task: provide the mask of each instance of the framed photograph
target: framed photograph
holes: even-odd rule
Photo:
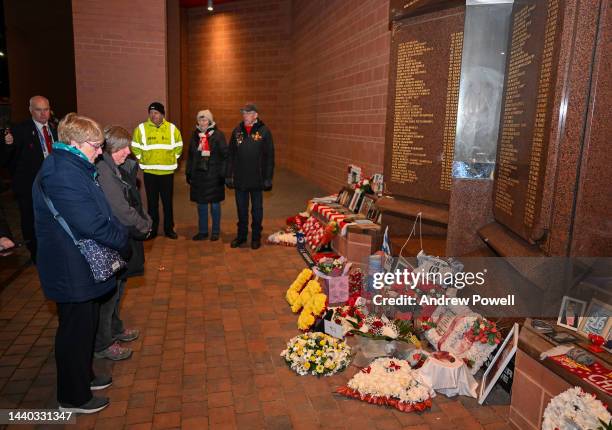
[[[377,219],[379,215],[379,212],[374,203],[366,215],[366,216],[368,219],[376,223]]]
[[[593,298],[590,303],[579,326],[578,333],[586,337],[590,334],[602,336],[606,340],[612,327],[612,306],[597,299]]]
[[[560,311],[557,322],[557,325],[561,326],[574,331],[577,331],[581,321],[582,315],[585,315],[586,302],[568,296],[564,296],[562,302]]]
[[[510,332],[501,345],[490,364],[487,368],[484,374],[481,382],[478,403],[482,405],[504,370],[516,353],[518,347],[519,331],[519,325],[515,323]]]
[[[371,186],[374,193],[377,194],[381,193],[383,190],[383,175],[381,174],[374,174],[372,177]]]
[[[343,195],[346,191],[343,187],[337,194],[336,201],[336,203],[340,203],[341,200]]]
[[[348,206],[348,209],[354,212],[357,212],[359,207],[360,201],[361,203],[362,192],[355,191],[352,197]]]
[[[574,343],[578,341],[578,337],[566,332],[559,332],[551,331],[553,332],[545,333],[545,336],[549,337],[551,339],[555,342],[561,344],[570,343]]]
[[[362,214],[367,217],[367,215],[369,212],[374,203],[374,201],[371,197],[365,196],[364,196],[360,207],[359,209],[359,213]]]
[[[612,331],[611,329],[608,333],[607,339],[603,346],[604,349],[610,353],[612,353]]]

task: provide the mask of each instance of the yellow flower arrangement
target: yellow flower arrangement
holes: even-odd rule
[[[299,329],[302,330],[306,330],[313,325],[315,321],[315,317],[310,313],[308,313],[302,312],[298,318],[298,322],[297,324]]]
[[[291,285],[287,291],[286,295],[286,299],[289,304],[293,305],[298,298],[300,293],[308,281],[312,276],[312,272],[309,268],[304,268],[300,273]]]
[[[292,312],[296,313],[306,305],[310,300],[313,295],[321,292],[321,287],[318,281],[314,280],[310,280],[300,293],[298,299],[294,301],[291,307]]]

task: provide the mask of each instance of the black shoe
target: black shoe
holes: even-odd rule
[[[170,239],[172,239],[174,240],[178,238],[178,236],[174,231],[170,231],[170,232],[165,233],[165,236]]]
[[[157,232],[152,231],[149,236],[148,236],[146,240],[149,241],[147,240],[152,240],[156,238],[158,234]]]
[[[261,247],[261,243],[260,240],[252,240],[251,244],[251,248],[254,250],[259,249]]]
[[[212,234],[210,238],[211,241],[218,241],[219,239],[219,234]]]
[[[103,375],[99,376],[96,376],[94,380],[92,381],[90,385],[90,389],[93,391],[100,390],[107,388],[112,385],[112,377],[109,375]]]
[[[192,237],[192,240],[196,241],[200,241],[208,239],[208,233],[199,233]]]
[[[106,408],[109,404],[109,399],[106,397],[99,397],[93,396],[89,401],[79,406],[75,406],[68,404],[60,404],[59,409],[62,412],[68,412],[86,414],[91,414],[96,413]]]
[[[232,248],[236,248],[240,246],[241,245],[247,241],[244,239],[235,238],[231,243],[230,246]]]

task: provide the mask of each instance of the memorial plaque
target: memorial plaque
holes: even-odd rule
[[[389,15],[391,21],[419,15],[426,14],[449,8],[465,5],[465,0],[390,0],[389,7],[390,12]]]
[[[556,70],[560,39],[563,0],[516,0],[513,6],[509,42],[498,146],[494,193],[494,214],[496,220],[530,242],[541,239],[544,231],[543,223],[539,220],[552,112]]]
[[[435,203],[449,204],[461,67],[465,8],[461,7],[446,11],[415,18],[406,19],[394,24],[391,45],[391,54],[384,171],[387,188],[391,194],[413,198]]]

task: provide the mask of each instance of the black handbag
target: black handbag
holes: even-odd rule
[[[118,251],[112,249],[100,244],[92,239],[83,239],[77,240],[66,222],[58,212],[49,198],[41,189],[43,197],[47,205],[53,216],[70,237],[86,260],[90,267],[95,282],[104,282],[113,276],[120,270],[126,267],[126,263],[121,257]]]

